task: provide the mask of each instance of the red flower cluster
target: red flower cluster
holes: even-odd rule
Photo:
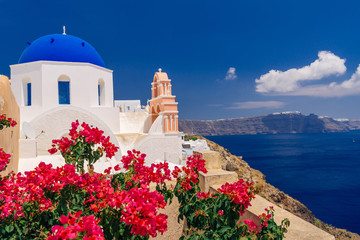
[[[79,210],[74,216],[69,212],[69,216],[62,215],[60,219],[61,224],[66,225],[66,228],[60,225],[56,225],[52,227],[52,233],[47,238],[47,240],[58,240],[75,239],[80,234],[84,237],[81,239],[88,240],[105,240],[101,227],[97,225],[100,221],[93,216],[94,215],[79,217],[83,213]]]
[[[11,118],[6,118],[6,115],[0,115],[0,130],[1,130],[5,127],[11,127],[9,126],[14,127],[17,123],[17,122]]]
[[[251,230],[256,230],[258,228],[254,222],[250,220],[244,220],[244,222],[243,220],[244,224],[248,225],[250,231]]]
[[[14,217],[17,218],[24,215],[22,211],[22,205],[26,202],[38,202],[40,211],[48,210],[53,205],[50,199],[46,198],[45,195],[44,190],[49,190],[55,192],[59,192],[65,185],[78,183],[80,187],[85,182],[80,180],[83,179],[75,173],[75,169],[73,165],[66,165],[60,168],[53,169],[51,164],[46,165],[43,161],[34,171],[25,172],[25,176],[18,173],[17,175],[13,174],[6,178],[2,179],[0,186],[0,201],[4,200],[0,207],[1,212],[0,217],[2,219],[15,213]]]
[[[121,169],[119,165],[119,164],[115,166],[114,169],[116,171],[120,171]]]
[[[7,164],[9,163],[11,155],[4,152],[2,148],[0,148],[0,171],[6,170],[5,169]]]
[[[199,199],[207,199],[210,195],[211,197],[210,193],[198,192],[197,195]]]
[[[153,163],[150,167],[145,165],[145,159],[146,155],[139,152],[139,151],[134,150],[126,152],[129,154],[127,156],[123,156],[121,162],[123,163],[123,167],[127,170],[133,173],[132,179],[135,183],[139,183],[143,187],[149,186],[150,182],[159,183],[163,183],[167,180],[171,180],[170,174],[171,174],[168,163],[167,162],[155,164]]]
[[[19,188],[19,184],[15,181],[15,178],[14,173],[13,175],[3,178],[0,183],[0,202],[3,202],[0,206],[0,218],[3,219],[8,216],[14,214],[13,217],[15,220],[24,215],[22,212],[22,205],[24,202],[23,198],[22,193],[18,188]]]
[[[121,221],[126,223],[128,225],[132,225],[131,229],[131,233],[136,234],[143,236],[149,234],[153,237],[157,236],[157,231],[164,233],[167,229],[167,216],[164,214],[158,214],[157,211],[158,208],[164,208],[166,205],[164,198],[160,193],[156,192],[152,192],[148,189],[137,188],[133,188],[128,191],[117,192],[113,198],[108,200],[108,205],[112,207],[121,209],[122,214]]]
[[[207,173],[207,171],[205,167],[205,160],[201,158],[203,157],[200,155],[195,155],[188,157],[187,161],[186,166],[196,172],[200,172]]]
[[[123,163],[123,167],[127,170],[131,169],[129,168],[134,168],[135,171],[139,168],[145,164],[145,160],[146,154],[141,154],[141,152],[134,149],[131,151],[127,151],[128,156],[123,156],[121,162]]]
[[[219,193],[224,193],[224,194],[229,196],[230,198],[234,203],[239,205],[239,204],[243,205],[243,209],[248,208],[246,207],[251,206],[250,201],[255,198],[254,193],[251,189],[252,183],[246,182],[244,182],[241,178],[239,181],[232,184],[227,183],[223,185],[218,189]],[[242,210],[241,215],[243,212]]]
[[[70,151],[70,146],[74,145],[76,141],[70,140],[66,137],[64,137],[58,140],[52,140],[52,148],[47,151],[51,154],[55,154],[58,150],[58,148],[61,153],[69,153]]]
[[[178,179],[179,182],[181,182],[181,187],[185,189],[187,191],[193,188],[191,186],[190,182],[191,183],[196,184],[198,181],[198,175],[199,171],[201,171],[205,173],[207,173],[207,171],[205,167],[205,160],[201,159],[201,155],[196,155],[188,157],[188,162],[187,160],[186,166],[184,166],[180,169],[177,165],[172,173],[173,177]]]
[[[101,153],[105,151],[106,153],[106,157],[110,158],[114,156],[118,149],[116,146],[109,141],[110,137],[103,136],[104,132],[96,127],[93,128],[84,122],[80,125],[77,119],[76,121],[72,123],[72,127],[69,132],[71,139],[64,137],[59,140],[53,140],[52,148],[48,150],[51,154],[56,153],[59,149],[62,154],[67,153],[71,151],[70,147],[76,144],[77,142],[82,141],[96,146],[98,151]]]
[[[266,208],[265,211],[268,213],[261,213],[263,214],[258,216],[258,219],[262,220],[260,221],[262,222],[260,227],[262,228],[263,227],[268,227],[268,222],[273,216],[274,209],[271,205],[270,207],[270,210]]]

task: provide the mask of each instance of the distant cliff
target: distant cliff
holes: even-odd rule
[[[353,130],[360,130],[360,120],[345,120],[347,119],[338,120],[328,117],[320,117],[314,114],[304,115],[298,112],[287,112],[285,113],[277,113],[261,116],[232,119],[210,120],[179,120],[179,130],[187,134],[196,134],[204,136],[217,135],[231,135],[254,134],[266,134],[289,133],[314,133],[337,132],[347,132]]]

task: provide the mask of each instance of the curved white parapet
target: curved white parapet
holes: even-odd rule
[[[65,107],[59,107],[44,113],[40,115],[31,121],[30,124],[35,131],[37,143],[37,149],[38,155],[44,155],[48,154],[47,150],[51,148],[52,140],[55,139],[59,139],[68,133],[71,127],[71,123],[77,120],[79,121],[79,123],[85,122],[88,124],[98,128],[103,131],[105,136],[110,136],[110,141],[114,144],[119,147],[117,139],[109,127],[99,118],[94,114],[81,108],[70,106]],[[120,148],[115,157],[116,159],[121,160],[121,151]]]
[[[22,125],[22,130],[25,135],[25,137],[31,139],[35,139],[36,137],[35,132],[31,125],[27,122],[23,122]]]
[[[148,115],[148,116],[145,120],[143,124],[143,133],[149,133],[150,129],[152,125],[151,120],[151,115]]]
[[[164,133],[163,124],[163,116],[160,114],[156,119],[152,125],[149,131],[149,134],[162,134]]]
[[[44,156],[46,155],[28,158],[20,158],[19,160],[18,171],[19,172],[25,173],[23,172],[34,170],[36,166],[37,166],[42,162],[46,163],[47,164],[52,164],[53,168],[60,167],[64,165],[65,165],[65,161],[63,157],[59,154],[54,154],[56,155]],[[95,172],[100,173],[104,173],[104,170],[110,167],[114,167],[119,163],[116,159],[112,158],[113,159],[106,159],[105,157],[101,157],[94,165],[94,168]],[[84,169],[86,173],[87,171],[87,166],[85,162],[85,166]]]

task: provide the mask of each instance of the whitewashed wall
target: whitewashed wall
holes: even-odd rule
[[[147,155],[146,159],[146,163],[148,164],[155,161],[159,160],[163,161],[164,160],[177,164],[181,164],[181,159],[182,155],[181,148],[181,138],[177,135],[170,136],[160,135],[149,135],[140,141],[135,145],[135,149]]]
[[[94,114],[107,124],[114,133],[119,133],[119,123],[118,110],[113,107],[113,79],[111,70],[87,63],[54,62],[50,61],[38,61],[36,62],[12,65],[11,68],[11,74],[12,90],[20,106],[21,118],[21,122],[25,121],[30,122],[36,117],[54,108],[59,107],[73,106],[82,108]],[[58,81],[61,76],[65,76],[70,79],[70,105],[59,104],[58,85]],[[25,106],[26,101],[24,91],[24,78],[31,82],[31,92],[32,102],[31,106]],[[100,78],[104,85],[104,97],[101,106],[99,106],[98,86]]]

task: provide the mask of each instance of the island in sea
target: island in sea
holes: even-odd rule
[[[320,116],[313,114],[305,115],[297,111],[292,112],[284,112],[252,117],[214,120],[179,120],[179,130],[187,134],[197,134],[202,136],[225,135],[266,134],[293,133],[315,133],[338,132],[346,132],[360,129],[360,120],[338,119],[325,116]]]

